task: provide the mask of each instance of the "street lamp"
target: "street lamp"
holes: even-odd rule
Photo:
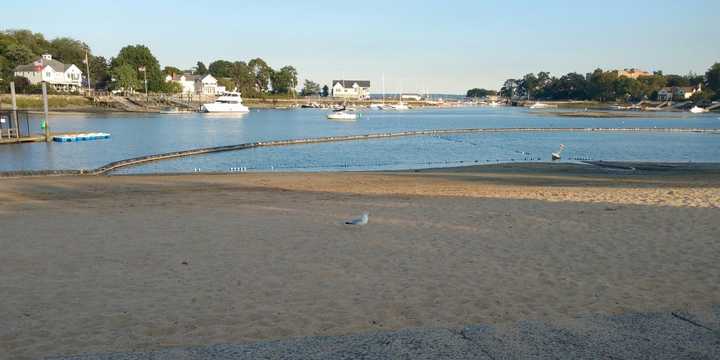
[[[146,103],[149,102],[148,89],[147,75],[146,68],[145,66],[142,66],[137,69],[141,72],[143,72],[144,76],[144,83],[146,98]]]

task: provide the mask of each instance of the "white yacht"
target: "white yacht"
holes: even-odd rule
[[[557,108],[557,105],[545,104],[546,103],[536,102],[534,104],[530,106],[530,109],[542,109],[553,108]]]
[[[222,93],[213,103],[203,104],[200,111],[211,113],[217,112],[236,113],[244,113],[249,112],[249,108],[243,105],[242,102],[241,93],[234,91]]]
[[[349,121],[355,121],[357,118],[357,113],[355,109],[349,108],[345,108],[343,109],[334,111],[326,116],[329,120]]]
[[[696,106],[695,106],[689,110],[690,112],[695,114],[704,113],[708,112],[710,110]]]

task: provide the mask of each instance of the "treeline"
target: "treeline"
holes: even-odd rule
[[[292,66],[285,66],[277,70],[273,69],[262,58],[255,58],[247,62],[239,61],[217,60],[209,64],[210,65],[206,68],[203,62],[198,62],[194,72],[195,74],[200,75],[210,74],[218,80],[218,84],[224,86],[229,90],[236,88],[246,96],[261,96],[268,93],[281,94],[290,94],[294,92],[298,84],[297,70]],[[166,67],[165,72],[175,71],[177,68],[170,68]]]
[[[720,63],[716,63],[707,70],[704,76],[695,74],[681,75],[665,75],[661,72],[656,72],[649,76],[642,76],[635,79],[619,75],[617,71],[606,71],[599,69],[587,74],[569,73],[560,77],[550,76],[549,72],[540,72],[536,74],[527,74],[523,78],[506,80],[499,94],[508,98],[519,98],[545,100],[584,100],[607,101],[626,101],[655,100],[659,91],[664,87],[685,86],[696,86],[702,83],[702,92],[696,93],[691,100],[698,101],[708,101],[720,98]]]
[[[497,95],[497,91],[479,88],[474,88],[469,90],[468,90],[466,94],[466,97],[471,98],[483,98],[487,96],[492,96]]]
[[[86,70],[84,63],[86,51],[88,55],[90,74],[93,82],[99,86],[106,86],[109,79],[108,61],[100,56],[93,56],[88,45],[80,41],[66,37],[62,37],[51,40],[45,39],[41,33],[33,33],[28,30],[9,30],[0,32],[0,80],[0,85],[3,89],[7,89],[9,82],[14,80],[20,92],[25,92],[36,90],[31,88],[25,78],[14,78],[14,68],[18,65],[27,64],[35,60],[45,53],[52,54],[54,59],[67,64],[76,64],[85,74]]]
[[[212,74],[220,84],[231,90],[236,88],[247,96],[261,96],[268,93],[283,94],[293,93],[298,84],[297,71],[293,66],[285,66],[276,71],[262,59],[256,58],[247,62],[220,60],[214,61],[207,67],[200,61],[193,70],[181,70],[177,67],[167,66],[162,69],[159,62],[148,47],[143,45],[131,45],[123,47],[116,56],[109,59],[93,55],[89,46],[85,43],[68,37],[64,37],[48,40],[40,33],[34,33],[28,30],[8,30],[0,32],[0,87],[7,89],[10,81],[15,81],[18,92],[37,92],[39,87],[30,85],[26,78],[14,77],[14,68],[18,65],[27,64],[35,60],[45,53],[51,54],[55,60],[68,64],[76,64],[86,77],[85,57],[87,53],[91,87],[98,89],[123,90],[144,90],[144,82],[147,77],[148,92],[176,93],[182,91],[180,84],[164,81],[167,75],[193,74],[198,75]]]

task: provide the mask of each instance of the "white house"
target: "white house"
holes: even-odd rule
[[[203,76],[186,74],[177,75],[173,74],[174,75],[167,75],[165,79],[166,83],[172,81],[180,84],[182,88],[182,93],[187,94],[215,95],[224,92],[226,88],[217,85],[217,80],[212,75],[208,74]]]
[[[358,80],[333,80],[332,91],[332,97],[342,98],[365,99],[370,99],[370,81]]]
[[[14,75],[20,77],[24,77],[28,79],[30,83],[34,85],[43,82],[47,83],[58,91],[74,91],[82,87],[82,71],[74,64],[67,65],[52,59],[52,55],[48,54],[43,54],[39,59],[29,64],[16,66],[14,70]]]
[[[658,91],[658,101],[676,101],[687,100],[691,98],[694,94],[702,91],[702,87],[699,83],[696,87],[666,87]]]
[[[183,95],[184,94],[196,94],[195,83],[198,77],[197,75],[183,74],[177,75],[176,73],[171,75],[167,75],[165,79],[166,82],[175,82],[181,85]]]
[[[217,80],[212,75],[208,74],[196,80],[196,90],[198,94],[207,95],[214,95],[219,93],[218,88]]]

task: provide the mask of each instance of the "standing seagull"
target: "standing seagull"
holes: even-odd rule
[[[369,217],[369,213],[365,212],[364,212],[360,218],[355,219],[348,221],[345,222],[346,225],[365,225],[368,223]]]
[[[561,154],[563,151],[565,147],[563,144],[560,144],[560,147],[558,151],[554,153],[551,154],[551,157],[553,161],[560,160],[561,158]]]

